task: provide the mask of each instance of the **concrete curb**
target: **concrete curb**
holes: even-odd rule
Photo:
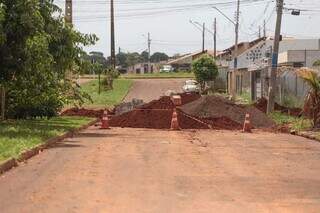
[[[49,148],[58,142],[59,142],[67,138],[71,138],[72,137],[81,131],[93,125],[98,122],[99,119],[95,119],[87,124],[63,134],[63,135],[48,139],[44,143],[37,146],[29,150],[27,150],[23,152],[16,158],[12,158],[7,160],[2,163],[0,163],[0,175],[19,165],[19,163],[24,162],[31,158],[40,153],[44,150]]]
[[[306,138],[312,140],[319,142],[320,142],[320,139],[315,136],[307,134],[308,133],[298,132],[297,135],[298,136]]]

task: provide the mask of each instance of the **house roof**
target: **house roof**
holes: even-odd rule
[[[245,46],[243,45],[248,45],[248,48],[246,49],[249,49],[262,41],[264,41],[268,38],[266,37],[263,37],[256,39],[250,42],[242,42],[238,44],[238,47]],[[220,56],[222,56],[227,55],[232,53],[233,50],[234,52],[235,46],[235,45],[232,46],[222,51],[219,55]],[[239,55],[242,54],[241,52]]]
[[[193,57],[199,55],[199,54],[208,53],[208,50],[206,50],[203,52],[201,51],[185,55],[176,59],[169,61],[168,64],[172,64],[179,63],[177,62],[190,58],[188,57]]]

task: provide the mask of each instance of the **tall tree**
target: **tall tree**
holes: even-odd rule
[[[3,24],[3,34],[4,42],[0,43],[0,83],[7,86],[8,113],[13,117],[18,117],[53,116],[62,108],[64,104],[72,102],[81,103],[86,96],[70,78],[70,73],[78,73],[83,65],[82,57],[85,53],[81,47],[92,44],[98,39],[93,35],[85,35],[76,31],[69,25],[65,24],[59,8],[53,4],[53,0],[2,0],[0,4],[4,11]]]
[[[167,54],[159,52],[154,53],[151,57],[151,62],[158,63],[156,62],[166,61],[170,58],[169,57]]]
[[[149,53],[147,51],[143,51],[141,54],[142,62],[148,62],[149,58]]]

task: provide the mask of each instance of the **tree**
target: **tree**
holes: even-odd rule
[[[132,66],[139,63],[142,63],[143,61],[139,53],[135,52],[133,53],[129,53],[127,54],[127,58],[126,63],[128,67]]]
[[[316,60],[313,64],[313,66],[320,66],[320,59],[318,60]]]
[[[319,129],[320,127],[320,78],[319,73],[313,70],[304,68],[298,72],[298,74],[310,87],[311,88],[305,102],[305,113],[306,113],[312,116],[314,128]]]
[[[105,58],[103,53],[102,52],[92,51],[89,56],[90,57],[90,61],[93,63],[97,63],[96,62],[102,65],[104,67],[102,68],[107,68],[107,59]]]
[[[208,55],[205,55],[196,60],[192,63],[192,69],[195,75],[196,79],[200,84],[202,92],[205,88],[206,82],[215,80],[218,74],[218,68],[213,58]]]
[[[169,56],[164,53],[158,52],[154,53],[151,57],[151,62],[156,63],[162,61],[167,61],[169,58]]]
[[[144,63],[149,61],[149,53],[147,51],[143,51],[141,54],[141,62],[145,62]]]
[[[59,110],[66,104],[73,103],[77,105],[82,104],[88,95],[83,93],[77,83],[72,80],[71,76],[80,72],[84,64],[83,57],[85,53],[82,48],[88,45],[94,44],[97,40],[96,36],[82,34],[74,30],[71,25],[65,24],[61,11],[57,6],[53,4],[53,0],[2,0],[0,5],[4,12],[2,23],[4,42],[0,43],[0,83],[6,87],[7,95],[7,110],[9,117],[18,118],[31,118],[39,116],[43,116],[50,117],[56,115]]]

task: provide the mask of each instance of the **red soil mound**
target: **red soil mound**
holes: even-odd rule
[[[251,116],[251,121],[252,125],[256,128],[268,128],[273,126],[276,124],[272,120],[268,118],[265,114],[254,107],[241,105],[238,105],[222,97],[218,96],[205,96],[197,100],[186,105],[182,106],[182,110],[186,113],[204,119],[208,118],[212,119],[215,118],[215,119],[223,117],[235,122],[234,124],[238,123],[239,125],[244,123],[246,113],[249,113]],[[225,125],[220,126],[224,129],[230,128],[229,124],[227,121]]]
[[[158,100],[154,100],[150,102],[139,107],[137,108],[140,109],[169,109],[167,110],[175,108],[174,107],[174,105],[172,101],[171,102],[171,97],[167,96],[163,96]]]
[[[109,126],[118,127],[142,128],[161,129],[170,129],[171,125],[173,110],[155,110],[142,109],[138,110],[134,110],[130,112],[117,116],[112,117],[109,123],[111,125]],[[195,118],[193,118],[178,110],[178,118],[179,124],[182,129],[209,129],[209,125]]]
[[[102,117],[104,110],[92,110],[81,108],[73,108],[66,110],[60,114],[63,116],[77,116],[90,117],[94,117],[98,118]]]
[[[201,95],[194,93],[182,93],[178,95],[182,96],[181,97],[182,103],[182,105],[184,105],[199,99],[200,97],[201,99]]]
[[[206,118],[202,120],[211,125],[212,129],[221,130],[240,130],[244,127],[242,125],[237,122],[234,121],[226,117],[219,117],[215,118]]]

